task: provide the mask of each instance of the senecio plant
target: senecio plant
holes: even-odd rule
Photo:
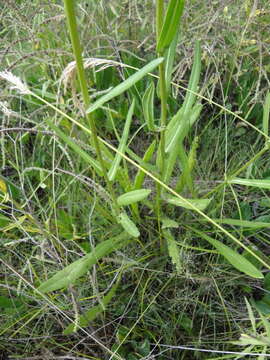
[[[157,241],[160,245],[160,251],[169,254],[177,274],[182,273],[182,264],[179,247],[174,236],[174,228],[180,226],[175,220],[168,217],[169,209],[176,207],[195,212],[218,229],[220,233],[243,249],[268,269],[268,264],[256,253],[221,226],[219,222],[211,218],[204,212],[210,205],[214,191],[204,197],[200,197],[194,184],[193,171],[196,161],[196,150],[198,146],[198,139],[194,138],[188,152],[185,147],[185,142],[192,127],[199,118],[202,108],[198,89],[201,67],[201,49],[200,42],[196,40],[193,64],[188,86],[184,100],[175,114],[171,116],[168,99],[170,95],[174,60],[181,26],[181,19],[184,9],[184,0],[170,0],[166,9],[164,0],[156,0],[156,58],[92,103],[89,93],[85,70],[87,66],[83,57],[76,20],[74,0],[64,0],[65,10],[73,52],[76,62],[76,72],[84,105],[85,118],[80,121],[71,118],[24,86],[8,73],[2,72],[0,76],[11,82],[23,93],[32,95],[45,103],[81,129],[88,137],[96,156],[90,155],[59,127],[51,121],[47,121],[48,125],[63,142],[68,146],[91,168],[94,176],[100,179],[99,183],[104,195],[100,202],[106,201],[106,206],[110,208],[112,216],[111,221],[118,226],[119,230],[117,235],[100,243],[89,253],[70,264],[41,284],[36,291],[42,294],[68,287],[84,274],[101,258],[135,240],[140,237],[140,225],[142,221],[141,206],[148,208],[151,214],[155,214],[153,223],[156,225]],[[98,134],[96,124],[98,120],[95,111],[101,108],[111,114],[104,105],[130,89],[145,76],[150,80],[147,88],[141,99],[141,103],[137,105],[133,99],[127,112],[122,135],[118,137],[119,144],[117,149]],[[189,230],[208,242],[238,270],[254,278],[263,278],[261,271],[245,257],[221,241],[215,239],[193,227]],[[141,106],[146,128],[153,139],[142,157],[138,157],[127,145],[135,107]],[[108,303],[112,298],[118,285],[117,281],[99,305],[82,316],[77,317],[76,324],[72,323],[65,331],[66,334],[87,325]],[[235,177],[255,160],[269,150],[267,140],[265,147],[252,159],[222,184],[237,184],[270,189],[269,181],[242,179]],[[268,126],[270,97],[268,93],[265,101],[263,123],[263,134],[268,140]],[[156,185],[149,189],[144,185],[146,176]],[[156,103],[161,104],[159,117],[154,109]],[[131,180],[130,172],[131,168],[137,172]],[[152,74],[157,69],[158,75]]]

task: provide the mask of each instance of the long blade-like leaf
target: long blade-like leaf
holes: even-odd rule
[[[143,184],[145,176],[145,172],[143,170],[139,169],[135,178],[134,183],[134,190],[141,188]],[[146,164],[150,161],[154,153],[156,146],[156,140],[154,140],[150,145],[146,151],[144,155],[143,160]]]
[[[166,141],[166,146],[165,151],[168,153],[178,144],[184,140],[184,139],[187,135],[189,131],[198,118],[200,114],[202,109],[202,105],[200,104],[196,104],[189,112],[184,113],[179,111],[176,115],[177,117],[177,122],[174,127],[174,128],[167,132]]]
[[[97,245],[93,251],[79,259],[67,266],[63,269],[59,271],[49,279],[41,284],[38,288],[39,292],[45,293],[67,287],[72,284],[80,277],[86,273],[95,263],[104,256],[115,250],[120,248],[127,244],[129,237],[127,233],[123,233],[118,236],[107,240]]]
[[[251,179],[239,178],[236,178],[228,180],[228,183],[233,184],[241,185],[246,186],[255,187],[263,189],[270,189],[270,180],[268,179]]]
[[[224,256],[229,263],[238,270],[246,274],[251,277],[256,278],[264,278],[263,274],[249,261],[243,256],[226,245],[219,241],[210,237],[204,233],[200,231],[193,229],[192,229],[194,232],[198,234],[216,248],[222,256]]]
[[[166,145],[165,152],[169,151],[169,156],[167,160],[165,165],[164,182],[169,183],[178,155],[179,157],[179,152],[182,146],[183,141],[189,130],[195,122],[199,116],[200,112],[202,108],[202,105],[198,104],[193,107],[191,114],[185,114],[184,116],[182,112],[179,116],[182,114],[182,121],[179,117],[180,124],[175,124],[175,132],[169,132],[166,139]],[[187,122],[189,125],[187,128]]]
[[[155,131],[156,129],[154,123],[154,100],[155,86],[153,82],[151,82],[150,86],[147,88],[142,99],[143,112],[144,116],[147,126],[150,131]]]
[[[135,103],[135,99],[133,99],[133,101],[128,112],[123,132],[118,148],[118,150],[120,153],[124,153],[125,151],[126,144],[128,139],[129,131],[134,111]],[[108,173],[108,177],[110,181],[114,180],[122,158],[122,156],[118,153],[116,153],[116,154],[110,169]]]
[[[117,202],[119,206],[126,206],[143,200],[147,197],[148,197],[151,192],[151,190],[149,189],[138,189],[126,193],[122,195],[117,198]]]
[[[211,199],[187,199],[190,204],[191,204],[198,209],[202,211],[205,210],[210,203],[211,201]],[[176,197],[169,197],[171,198],[167,198],[166,201],[167,202],[173,205],[182,207],[188,209],[194,210],[194,208],[184,201]]]
[[[176,51],[178,41],[179,37],[179,33],[177,32],[172,42],[171,42],[170,46],[166,52],[165,57],[165,78],[167,93],[169,93],[169,91],[171,84],[172,75],[173,71],[173,67]]]
[[[189,91],[187,91],[183,105],[183,108],[184,112],[189,111],[194,104],[197,96],[196,94],[199,81],[200,77],[201,67],[201,48],[200,41],[196,41],[195,46],[195,50],[193,64],[191,74],[189,81],[188,88]]]
[[[181,17],[184,9],[184,5],[185,1],[183,0],[171,0],[168,6],[163,26],[160,35],[157,45],[157,50],[160,54],[161,53],[168,47],[169,47],[178,30],[180,22]]]
[[[109,92],[100,98],[88,108],[86,112],[89,113],[94,111],[100,107],[107,102],[126,91],[127,90],[144,77],[144,76],[152,71],[159,65],[163,62],[164,58],[162,57],[154,60],[149,63],[141,69],[117,86],[115,87]]]
[[[234,226],[238,226],[243,228],[246,229],[253,229],[270,228],[270,224],[269,222],[255,221],[250,221],[237,219],[225,218],[223,219],[212,219],[216,222],[221,224],[225,224]]]

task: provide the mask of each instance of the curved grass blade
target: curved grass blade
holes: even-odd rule
[[[182,121],[179,117],[180,125],[176,124],[175,128],[175,132],[169,132],[167,138],[167,149],[165,144],[165,152],[169,151],[169,156],[165,165],[164,180],[165,183],[169,183],[176,161],[179,154],[182,155],[182,163],[184,157],[187,158],[186,154],[184,152],[183,141],[187,134],[189,130],[198,118],[202,108],[202,104],[198,104],[193,107],[191,114],[187,113],[179,112],[177,116],[182,116]],[[182,153],[180,154],[180,150]],[[172,137],[168,138],[170,136]],[[165,141],[166,143],[166,138]]]
[[[134,190],[136,190],[140,189],[143,185],[143,184],[145,177],[145,171],[144,173],[143,169],[139,169],[136,175],[134,182],[134,187],[133,185]],[[143,160],[146,164],[147,163],[151,160],[153,155],[156,148],[156,140],[154,140],[147,149],[144,155]],[[137,217],[138,219],[140,218],[138,208],[138,203],[137,205],[136,203],[131,205],[134,213]]]
[[[181,109],[181,112],[180,109],[171,121],[175,121],[175,126],[167,129],[166,136],[165,142],[166,140],[165,149],[166,153],[170,153],[174,147],[179,143],[182,142],[187,135],[189,131],[198,118],[200,114],[202,109],[202,105],[198,103],[190,110],[185,112]]]
[[[164,61],[164,60],[163,56],[152,61],[145,66],[120,84],[114,88],[109,92],[100,98],[87,109],[86,113],[90,113],[94,111],[100,107],[107,102],[121,94],[127,90],[140,80],[146,75],[152,71],[159,65]]]
[[[197,90],[199,80],[201,68],[201,50],[200,43],[198,40],[195,45],[195,51],[193,64],[188,86],[186,94],[183,105],[181,107],[178,111],[176,115],[172,118],[167,127],[166,132],[166,137],[170,138],[170,132],[175,133],[175,127],[183,115],[184,114],[190,111],[194,104],[196,98],[196,94],[195,94]]]
[[[198,145],[198,137],[195,137],[192,143],[190,152],[189,153],[187,157],[183,144],[182,142],[180,146],[178,147],[180,148],[179,155],[182,169],[182,173],[177,183],[176,188],[175,188],[177,192],[181,193],[186,185],[187,185],[193,197],[196,197],[196,192],[194,188],[193,182],[192,171],[195,165],[196,161],[196,152]]]
[[[126,145],[128,138],[130,127],[135,106],[135,99],[133,99],[132,103],[129,109],[126,120],[122,136],[118,147],[118,151],[124,154]],[[110,169],[108,173],[108,177],[110,181],[114,180],[121,161],[122,160],[122,156],[118,153],[116,153],[116,154]]]
[[[196,94],[200,76],[201,68],[201,48],[200,41],[197,40],[195,44],[195,51],[192,69],[191,74],[189,81],[188,88],[191,91],[187,91],[183,105],[183,108],[184,112],[189,111],[194,104],[197,96]]]
[[[119,206],[126,206],[143,200],[147,197],[148,197],[151,192],[151,190],[149,189],[137,189],[139,190],[134,190],[126,193],[122,195],[117,198],[117,202]]]
[[[216,222],[222,224],[230,225],[234,226],[238,226],[247,229],[255,229],[270,228],[270,224],[269,222],[253,221],[244,220],[227,218],[222,218],[224,219],[212,219]]]
[[[181,137],[183,139],[187,135],[188,131],[192,125],[196,120],[201,112],[202,106],[201,104],[198,104],[193,107],[196,97],[196,93],[200,76],[201,66],[201,50],[200,43],[198,40],[195,45],[195,52],[193,65],[188,87],[188,91],[187,91],[183,105],[171,120],[167,127],[166,134],[166,141],[165,150],[168,154],[171,150],[179,140],[180,135],[183,134]],[[190,116],[187,115],[190,114]]]
[[[155,125],[154,124],[154,100],[155,86],[153,82],[151,82],[150,86],[147,88],[143,96],[142,101],[143,112],[146,123],[149,130],[150,131],[155,131],[156,129]]]
[[[219,241],[210,237],[204,233],[195,229],[192,228],[192,232],[193,231],[199,235],[217,249],[220,254],[235,268],[240,271],[251,277],[259,279],[264,278],[263,274],[249,261],[243,256],[226,245]]]
[[[251,179],[239,178],[235,178],[233,179],[229,179],[228,182],[230,184],[234,184],[246,186],[255,187],[263,189],[270,189],[270,180],[268,179]]]
[[[174,37],[174,38],[171,43],[170,46],[166,52],[165,59],[165,77],[166,87],[167,93],[170,93],[170,89],[172,77],[173,67],[176,51],[179,35],[178,30],[176,34]]]
[[[213,199],[187,199],[188,203],[182,200],[177,197],[166,198],[166,202],[176,206],[179,206],[188,209],[194,210],[194,207],[202,211],[205,210],[211,201]],[[192,206],[188,205],[190,204],[194,205]]]
[[[145,176],[145,171],[144,173],[143,169],[139,169],[135,178],[134,183],[134,188],[135,190],[141,188],[143,184]],[[154,140],[150,145],[146,151],[143,158],[143,162],[148,163],[151,159],[154,153],[156,146],[156,140]]]
[[[122,233],[116,237],[106,240],[96,246],[91,253],[87,254],[59,271],[49,279],[41,284],[37,289],[38,290],[43,293],[45,293],[68,287],[70,285],[74,283],[77,279],[83,275],[100,259],[104,256],[122,247],[128,243],[129,239],[128,235],[126,233]]]
[[[163,52],[165,48],[169,47],[178,30],[180,22],[181,17],[184,9],[184,5],[185,1],[183,0],[171,0],[168,6],[164,22],[157,45],[157,52],[161,53]]]

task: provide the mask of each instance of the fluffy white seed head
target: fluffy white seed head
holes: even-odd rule
[[[22,94],[31,94],[31,92],[28,88],[27,85],[24,84],[20,78],[12,74],[11,72],[7,71],[3,71],[1,72],[0,73],[0,79],[6,80],[7,81],[11,84],[13,85],[12,88],[17,90]]]

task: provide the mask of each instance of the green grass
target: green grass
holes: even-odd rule
[[[21,1],[6,1],[0,11],[1,77],[0,107],[1,125],[0,230],[1,234],[0,283],[0,355],[16,359],[34,357],[92,359],[209,359],[266,358],[269,351],[269,239],[268,226],[270,222],[268,125],[269,119],[269,61],[268,46],[269,6],[265,0],[255,7],[251,1],[230,3],[186,1],[182,18],[173,9],[180,2],[123,1],[76,1],[76,23],[72,1],[66,0],[66,14],[62,0],[45,3]],[[75,57],[79,66],[79,82],[75,75],[75,67],[66,68]],[[93,58],[83,71],[82,57]],[[9,70],[21,80],[7,79]],[[168,17],[174,21],[164,21],[169,3]],[[26,86],[24,93],[17,86]]]

